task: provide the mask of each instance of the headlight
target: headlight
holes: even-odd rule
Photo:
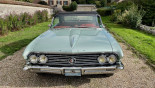
[[[38,57],[34,55],[31,55],[30,58],[30,62],[34,64],[36,64],[38,61]]]
[[[106,60],[106,56],[102,55],[98,57],[98,61],[101,65],[102,64],[106,63],[107,59]]]
[[[41,63],[45,63],[49,60],[48,59],[45,55],[41,55],[39,58],[39,62]]]
[[[116,56],[115,55],[110,55],[107,59],[109,60],[107,61],[111,64],[114,64],[117,60]]]

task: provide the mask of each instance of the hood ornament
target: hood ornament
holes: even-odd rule
[[[71,64],[74,64],[76,62],[76,58],[72,57],[71,57],[68,62]]]

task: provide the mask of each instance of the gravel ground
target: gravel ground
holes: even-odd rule
[[[34,73],[30,73],[22,70],[23,67],[25,62],[24,61],[22,58],[22,53],[24,49],[21,50],[17,52],[12,56],[10,56],[0,61],[0,87],[45,87],[53,87],[57,88],[58,87],[63,88],[65,87],[70,88],[74,87],[85,88],[155,88],[155,72],[140,59],[134,54],[122,43],[119,44],[122,46],[124,53],[124,59],[122,59],[123,64],[124,62],[125,68],[126,69],[119,71],[112,76],[102,75],[96,75],[77,77],[67,77],[59,75],[56,75],[46,74],[42,76],[37,75]]]

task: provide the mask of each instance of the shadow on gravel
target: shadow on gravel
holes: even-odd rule
[[[88,84],[91,82],[91,79],[96,78],[98,79],[103,78],[110,77],[107,75],[89,75],[78,77],[66,77],[62,75],[46,74],[42,75],[38,75],[34,73],[25,72],[24,74],[11,74],[12,78],[10,80],[9,78],[6,80],[0,79],[3,80],[2,85],[0,82],[0,86],[2,86],[7,87],[5,86],[14,87],[78,87],[83,85]],[[14,75],[18,75],[15,79]]]
[[[68,87],[66,86],[78,87],[85,84],[90,83],[91,79],[94,78],[103,78],[110,77],[110,75],[87,75],[79,77],[66,77],[62,75],[47,74],[43,74],[41,75],[37,75],[38,78],[36,78],[40,80],[39,84],[36,85],[35,83],[31,83],[35,85],[26,85],[22,87],[39,87],[37,86],[42,87],[59,87],[57,86],[61,87],[59,86]],[[16,87],[20,87],[22,86],[18,86]]]

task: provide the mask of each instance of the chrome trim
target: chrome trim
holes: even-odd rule
[[[64,75],[65,74],[65,70],[67,69],[70,70],[68,69],[73,70],[79,70],[81,71],[81,75],[96,74],[108,74],[115,73],[116,70],[119,69],[121,70],[124,69],[124,65],[120,62],[118,63],[117,64],[117,65],[112,66],[108,66],[94,67],[55,67],[41,66],[30,66],[26,65],[23,69],[23,70],[32,72],[41,73],[47,73],[60,74]]]
[[[69,52],[64,52],[66,53],[62,52],[51,52],[53,53],[47,52],[30,52],[29,54],[35,53],[36,54],[76,54],[74,55],[79,54],[115,54],[118,55],[114,52],[71,52],[73,53]]]

